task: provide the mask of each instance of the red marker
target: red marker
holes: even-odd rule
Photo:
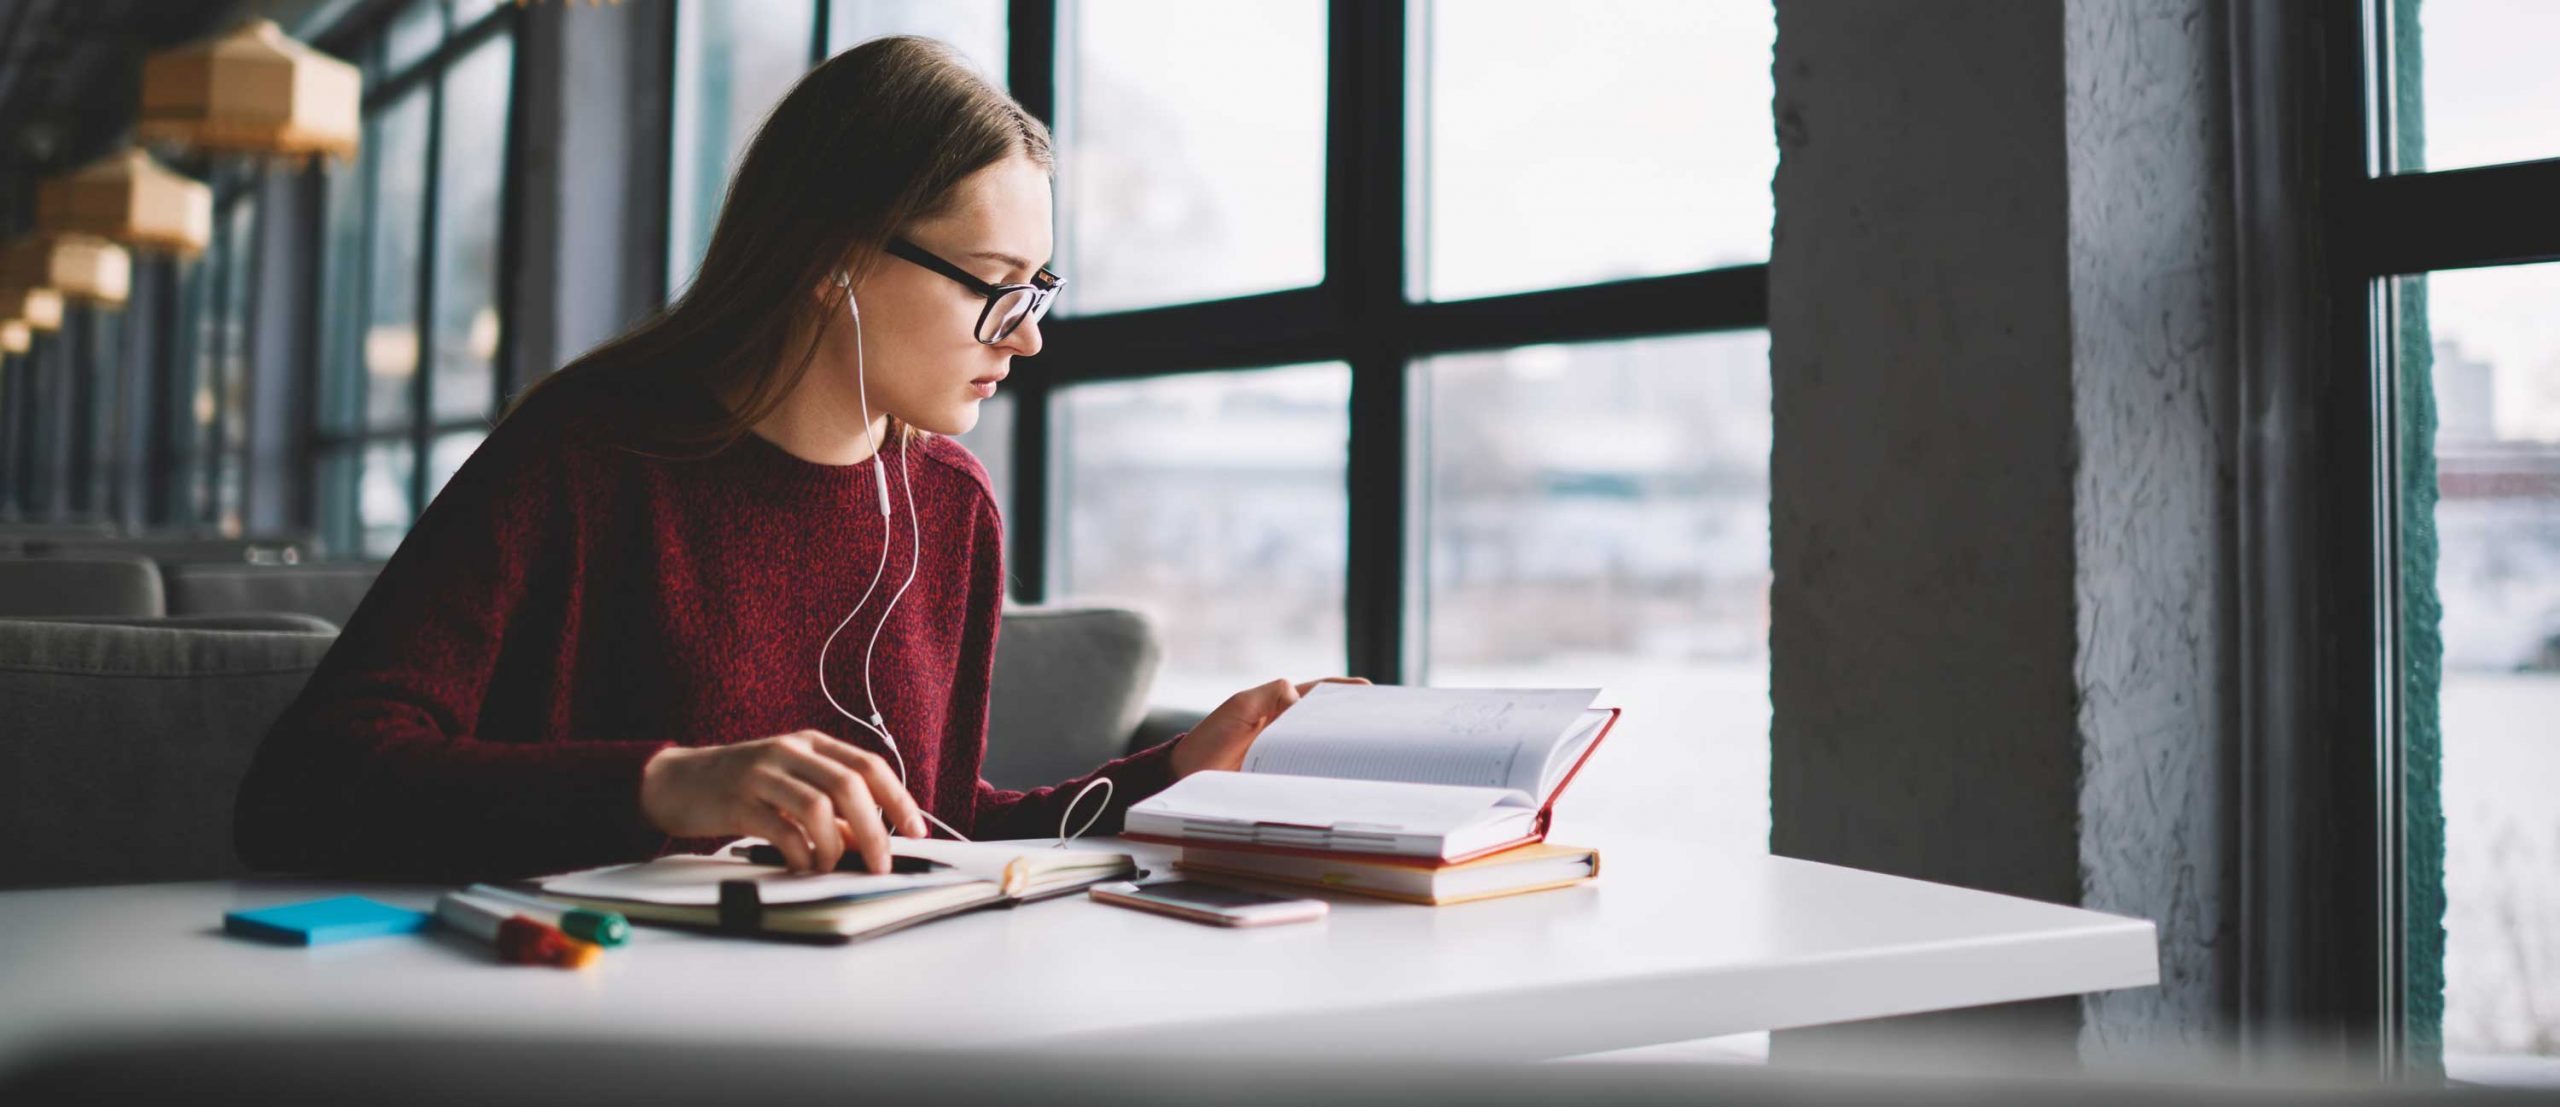
[[[573,939],[553,926],[457,892],[448,892],[439,899],[435,916],[444,926],[491,944],[502,961],[515,964],[544,964],[565,968],[579,968],[594,961],[600,947]]]

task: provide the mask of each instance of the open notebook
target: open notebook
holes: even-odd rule
[[[1618,710],[1591,708],[1597,689],[1457,689],[1321,684],[1276,719],[1255,741],[1240,771],[1198,772],[1129,809],[1124,831],[1129,838],[1196,846],[1311,851],[1462,861],[1543,839],[1553,800],[1614,723]]]
[[[934,862],[939,868],[921,873],[866,874],[846,872],[803,874],[726,855],[677,855],[543,878],[534,882],[545,897],[624,914],[634,920],[723,931],[846,942],[983,906],[1031,901],[1139,874],[1129,854],[1088,849],[1052,848],[1053,840],[959,842],[946,840],[895,838],[894,854]],[[741,895],[741,882],[753,893]]]

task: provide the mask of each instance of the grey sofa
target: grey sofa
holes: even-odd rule
[[[162,562],[200,562],[271,565],[295,565],[307,560],[308,540],[292,536],[241,538],[170,536],[153,536],[98,538],[73,537],[31,538],[21,543],[21,552],[28,556],[61,557],[143,556]]]
[[[1066,780],[1128,751],[1145,713],[1145,698],[1162,656],[1153,628],[1137,612],[1112,607],[1008,607],[1000,630],[989,706],[988,751],[981,775],[1001,788],[1024,789]]]
[[[163,565],[167,607],[170,614],[217,614],[259,612],[291,612],[313,616],[343,626],[382,569],[379,562],[333,562],[288,566],[217,562],[190,562]]]
[[[334,639],[334,626],[310,614],[197,612],[150,619],[111,614],[0,621],[0,699],[10,718],[0,729],[0,837],[44,845],[0,860],[0,887],[221,877],[241,872],[230,847],[231,806],[237,783],[265,731],[302,687]],[[1008,609],[999,642],[985,776],[1002,787],[1026,788],[1060,781],[1188,726],[1182,713],[1149,715],[1144,706],[1160,653],[1154,632],[1139,615],[1117,608],[1028,608]],[[252,569],[247,594],[274,596],[292,590],[284,578]],[[345,579],[307,590],[322,597],[346,591]]]
[[[23,845],[0,860],[0,887],[203,878],[239,873],[229,834],[233,792],[266,728],[298,693],[334,639],[334,628],[303,616],[192,617],[176,625],[0,621],[0,704],[7,704],[8,722],[0,735],[0,833]]]
[[[112,539],[118,534],[114,525],[102,522],[86,523],[0,523],[0,557],[21,556],[30,545],[41,547],[63,542],[88,542]]]
[[[0,618],[36,618],[73,615],[152,617],[165,613],[165,586],[157,564],[145,557],[116,557],[47,559],[0,559]]]

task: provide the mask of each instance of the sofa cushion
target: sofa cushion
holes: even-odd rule
[[[0,617],[37,617],[78,615],[157,617],[165,612],[163,579],[156,565],[146,557],[108,556],[92,558],[45,558],[0,560]]]
[[[342,627],[372,585],[382,567],[380,562],[336,562],[287,566],[189,562],[163,565],[168,612],[173,615],[221,614],[247,612],[290,612],[313,616]]]
[[[146,557],[162,563],[195,562],[276,565],[293,565],[304,561],[309,542],[291,535],[243,539],[166,535],[103,539],[25,540],[24,548],[29,555],[47,557],[88,557],[133,556]]]
[[[997,645],[983,777],[1000,788],[1027,789],[1070,779],[1124,754],[1142,716],[1161,653],[1153,628],[1138,612],[1114,607],[1028,606],[1006,608]]]
[[[233,614],[172,615],[152,617],[128,616],[55,616],[32,621],[62,624],[130,626],[169,629],[218,630],[336,634],[340,627],[316,616],[287,612],[245,612]]]
[[[0,620],[0,704],[7,704],[11,724],[0,730],[0,836],[31,847],[11,850],[0,864],[0,887],[211,878],[239,874],[231,833],[233,793],[265,731],[299,692],[335,637],[331,634]]]

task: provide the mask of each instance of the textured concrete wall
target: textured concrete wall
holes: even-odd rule
[[[2224,669],[2229,478],[2224,423],[2230,374],[2228,176],[2219,15],[2207,0],[2076,0],[2060,5],[1940,0],[1853,4],[1784,0],[1779,3],[1777,233],[1772,263],[1773,847],[1777,852],[2140,915],[2162,924],[2163,987],[2024,1011],[2103,1047],[2177,1040],[2209,1027],[2222,991]]]
[[[2229,852],[2224,804],[2229,774],[2220,738],[2231,732],[2229,591],[2232,490],[2229,423],[2236,367],[2224,20],[2200,0],[2073,0],[2064,13],[2075,422],[2080,443],[2074,494],[2083,885],[2086,906],[2151,918],[2161,927],[2162,986],[2091,997],[2084,1042],[2115,1051],[2201,1043],[2218,1022],[2222,959],[2232,928],[2223,876]]]

